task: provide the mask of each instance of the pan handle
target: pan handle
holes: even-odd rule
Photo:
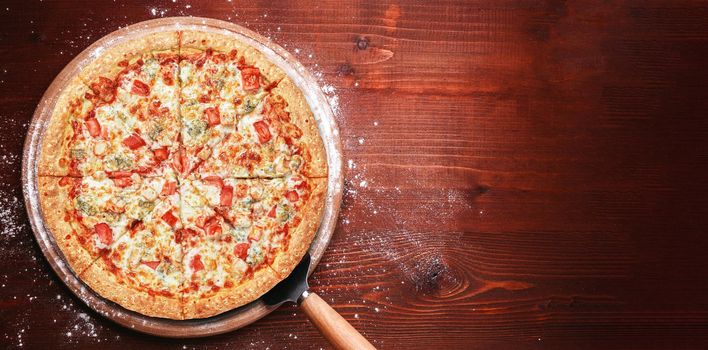
[[[300,306],[305,312],[309,319],[321,333],[336,349],[343,350],[375,349],[376,348],[350,324],[319,296],[315,293],[305,291],[300,299],[301,301]]]

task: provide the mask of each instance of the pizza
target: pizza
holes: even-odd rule
[[[327,160],[312,111],[292,79],[256,49],[226,34],[186,30],[150,33],[105,49],[61,90],[44,134],[37,168],[41,208],[44,221],[73,272],[98,294],[128,309],[149,316],[181,320],[210,317],[251,302],[289,275],[311,244],[321,218],[327,186]]]

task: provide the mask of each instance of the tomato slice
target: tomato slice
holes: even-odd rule
[[[156,269],[160,263],[160,261],[142,261],[141,263],[145,265],[154,270],[156,270]]]
[[[99,223],[94,226],[94,230],[95,232],[98,236],[101,242],[105,245],[110,245],[112,242],[112,231],[109,225],[105,223]]]
[[[285,237],[289,237],[289,228],[288,224],[285,224],[282,231],[284,236]]]
[[[134,133],[123,140],[123,144],[125,145],[132,150],[135,150],[146,145],[146,143],[138,134]]]
[[[269,212],[267,216],[273,218],[277,217],[276,216],[276,207],[277,207],[275,204]]]
[[[232,186],[230,186],[226,185],[222,187],[220,195],[220,205],[223,206],[231,206],[233,195],[233,190],[234,190]]]
[[[241,70],[243,88],[245,91],[256,90],[260,87],[260,70],[256,67],[243,67]]]
[[[104,77],[99,77],[97,82],[92,83],[90,87],[96,93],[97,93],[100,99],[108,103],[113,102],[116,96],[116,83],[112,80],[108,78]]]
[[[208,126],[212,127],[220,124],[220,115],[219,110],[213,107],[208,107],[204,112],[207,118]]]
[[[173,181],[169,181],[164,184],[161,193],[163,195],[168,196],[173,194],[176,193],[177,186],[177,182]]]
[[[219,221],[217,216],[215,215],[204,219],[203,227],[208,226],[219,225],[220,222]]]
[[[218,235],[222,233],[222,230],[221,226],[218,222],[214,222],[206,227],[206,231],[207,235]]]
[[[223,181],[220,177],[216,176],[208,176],[202,179],[202,180],[212,185],[219,187],[223,187],[224,185]]]
[[[182,172],[184,168],[184,163],[182,162],[183,156],[182,158],[183,152],[180,148],[173,159],[173,167],[176,171],[180,173]]]
[[[115,185],[122,188],[127,187],[133,184],[132,178],[130,177],[117,177],[112,179]]]
[[[150,87],[146,84],[139,80],[134,80],[133,83],[131,90],[131,93],[142,96],[148,96],[150,92]]]
[[[298,182],[294,187],[297,189],[301,189],[300,190],[304,189],[308,189],[309,187],[309,185],[304,181],[300,181],[302,182]],[[293,181],[299,181],[294,179],[293,179]]]
[[[246,185],[242,184],[238,184],[236,188],[236,190],[235,194],[237,198],[244,198],[248,193],[248,188]]]
[[[163,81],[166,85],[171,86],[174,84],[174,80],[172,76],[172,72],[168,71],[164,71],[163,74]]]
[[[177,151],[177,152],[173,158],[173,166],[176,171],[180,173],[183,173],[189,170],[188,167],[188,160],[187,155],[183,148],[180,147]]]
[[[99,123],[97,119],[95,118],[89,118],[85,121],[89,134],[93,137],[97,137],[101,135],[101,128]]]
[[[107,172],[108,176],[112,178],[124,177],[128,177],[132,176],[132,172],[128,171],[114,171],[112,172]]]
[[[271,138],[271,135],[268,126],[264,121],[260,120],[256,122],[253,125],[258,135],[259,141],[260,143],[264,143],[268,142]]]
[[[201,256],[198,254],[196,254],[192,259],[190,262],[190,266],[192,269],[194,272],[204,269],[204,266],[201,260]]]
[[[176,243],[180,243],[192,237],[198,236],[198,234],[195,230],[191,229],[179,229],[175,232],[175,236],[174,238]]]
[[[205,64],[209,54],[208,52],[204,52],[198,55],[194,56],[193,56],[191,61],[198,67],[200,68]]]
[[[130,227],[131,231],[138,231],[144,229],[144,223],[140,220],[138,220],[131,223]]]
[[[161,147],[163,148],[156,149],[153,151],[154,155],[154,157],[158,162],[161,161],[167,160],[169,156],[169,151],[167,147]]]
[[[165,221],[169,226],[174,227],[177,222],[178,222],[178,218],[174,216],[174,215],[171,210],[169,210],[161,217],[163,221]]]
[[[60,179],[59,184],[61,186],[65,186],[73,184],[73,178],[64,176]]]
[[[245,260],[248,254],[248,251],[250,247],[250,243],[237,243],[234,248],[233,252],[235,256],[239,257],[240,259]]]
[[[298,201],[299,197],[297,192],[290,190],[292,191],[287,191],[285,195],[287,199],[291,202],[295,202]]]
[[[274,81],[265,86],[264,89],[265,91],[270,92],[275,88],[276,88],[281,81],[283,79],[279,79],[279,80]]]

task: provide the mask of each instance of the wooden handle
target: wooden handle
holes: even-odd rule
[[[337,349],[344,350],[375,349],[375,347],[329,305],[315,293],[309,293],[309,295],[305,296],[301,303],[301,307],[305,312],[309,319],[329,342]]]

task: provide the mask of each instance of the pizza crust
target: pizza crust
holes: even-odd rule
[[[151,295],[147,292],[132,288],[121,282],[118,276],[110,271],[108,266],[103,259],[98,259],[85,270],[79,277],[96,292],[108,299],[113,301],[130,310],[135,311],[148,316],[166,318],[179,320],[183,319],[181,296],[178,294],[172,297],[157,295]]]
[[[240,283],[231,288],[223,288],[214,294],[208,297],[192,298],[185,296],[183,310],[183,315],[185,319],[200,318],[204,318],[216,315],[251,302],[264,294],[277,284],[281,279],[274,271],[266,266],[253,273],[253,275],[244,283]]]
[[[68,192],[69,185],[63,186],[59,184],[62,178],[54,177],[47,177],[39,176],[39,185],[40,205],[45,224],[47,225],[70,267],[77,275],[83,272],[96,258],[96,257],[84,248],[77,239],[77,228],[73,226],[70,222],[66,220],[67,212],[72,201],[69,197]],[[78,179],[73,179],[73,181],[78,181]]]
[[[247,45],[237,41],[233,40],[233,38],[224,35],[191,30],[184,30],[181,35],[181,40],[180,47],[183,52],[191,52],[204,51],[210,48],[219,52],[228,53],[235,48],[240,53],[246,49]]]
[[[289,244],[286,250],[277,254],[271,266],[277,273],[281,279],[287,278],[308,250],[320,224],[322,218],[324,202],[326,198],[327,182],[327,178],[315,178],[310,180],[312,191],[308,200],[304,207],[300,208],[298,215],[303,219],[295,229],[290,230]]]
[[[45,175],[52,176],[67,176],[69,171],[68,164],[68,160],[61,158],[68,152],[67,147],[73,132],[71,127],[69,111],[70,105],[75,99],[83,99],[84,94],[90,91],[88,87],[79,79],[75,78],[63,89],[56,103],[47,127],[42,138],[38,168],[38,174],[41,176]]]
[[[164,52],[179,54],[179,32],[172,31],[153,33],[126,41],[118,45],[112,47],[108,50],[101,52],[99,57],[85,66],[78,75],[88,86],[99,77],[114,77],[124,68],[118,65],[119,62],[126,60],[131,63],[146,54]]]
[[[243,56],[247,64],[252,65],[259,68],[261,74],[265,77],[268,82],[276,81],[286,77],[285,73],[274,64],[269,61],[262,53],[251,46],[236,40],[231,36],[210,32],[188,30],[182,32],[181,49],[181,54],[188,54],[203,51],[209,48],[227,54],[236,49],[239,56]]]
[[[289,77],[285,77],[272,92],[283,97],[288,105],[286,109],[290,113],[290,117],[295,125],[301,129],[303,134],[300,140],[309,150],[311,158],[302,171],[303,175],[310,177],[327,177],[328,171],[326,154],[323,142],[319,133],[317,123],[304,96],[300,90]]]

